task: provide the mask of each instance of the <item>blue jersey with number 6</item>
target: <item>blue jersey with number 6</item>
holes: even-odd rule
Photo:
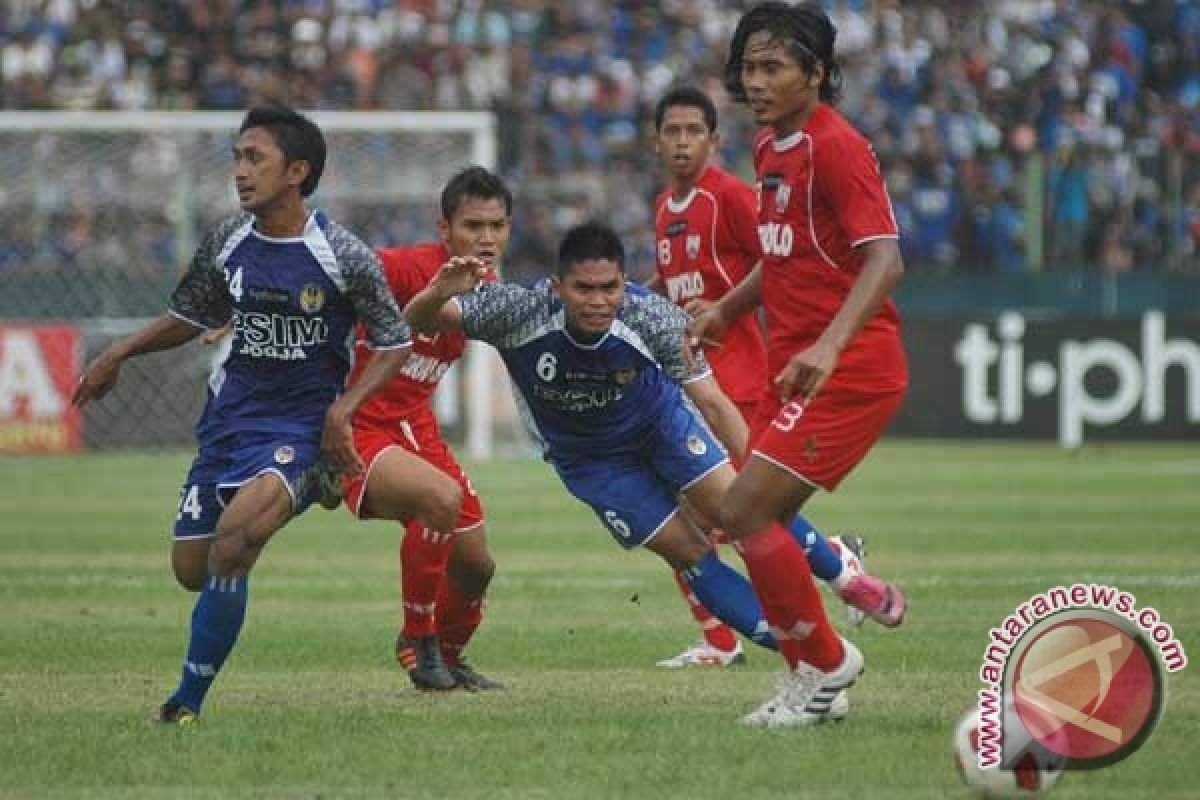
[[[637,285],[628,285],[625,301],[609,331],[596,341],[581,341],[568,330],[562,305],[546,279],[528,288],[514,284],[484,284],[476,291],[459,297],[465,335],[485,341],[497,348],[519,393],[518,398],[525,421],[551,454],[635,449],[651,427],[683,401],[680,384],[711,374],[702,356],[691,370],[683,363],[681,348],[687,317],[677,306]]]

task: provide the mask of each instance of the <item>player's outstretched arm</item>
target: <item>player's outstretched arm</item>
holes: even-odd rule
[[[843,304],[817,341],[811,346],[793,356],[774,381],[785,403],[795,395],[806,400],[814,396],[835,369],[841,352],[875,314],[887,299],[903,275],[904,267],[897,240],[887,238],[868,241],[861,246],[866,260]]]
[[[742,415],[720,388],[714,377],[710,374],[682,385],[683,390],[700,412],[716,437],[720,440],[732,456],[741,457],[745,452],[748,442],[748,430]]]
[[[472,257],[454,257],[441,266],[437,274],[427,287],[415,295],[404,310],[410,326],[418,333],[429,333],[443,331],[459,331],[462,327],[462,313],[458,304],[450,301],[457,296],[474,290],[487,274],[487,266],[481,261]]]
[[[117,382],[121,364],[127,359],[141,354],[174,348],[192,340],[202,332],[203,328],[171,314],[164,314],[137,332],[112,344],[85,369],[73,392],[71,400],[73,405],[81,407],[93,399],[99,399],[109,392]]]

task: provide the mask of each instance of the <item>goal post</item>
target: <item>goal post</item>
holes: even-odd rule
[[[238,207],[231,179],[230,151],[243,115],[239,112],[8,112],[0,115],[0,322],[66,321],[77,326],[87,359],[113,339],[161,312],[170,292],[207,227]],[[489,112],[310,112],[329,144],[326,168],[312,202],[373,245],[414,243],[435,237],[439,189],[452,174],[470,164],[496,166],[496,118]],[[83,420],[83,444],[92,447],[187,447],[213,350],[191,344],[169,358],[149,356],[127,365],[116,397],[88,409]],[[498,424],[519,450],[523,442],[506,388],[497,356],[487,347],[472,342],[462,368],[448,375],[436,403],[452,437],[462,442],[468,459],[487,459],[496,451]]]

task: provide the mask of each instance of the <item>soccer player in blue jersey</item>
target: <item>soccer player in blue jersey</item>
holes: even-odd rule
[[[736,476],[723,447],[743,453],[748,429],[736,407],[720,390],[702,354],[691,365],[685,363],[681,345],[689,316],[667,299],[624,281],[624,249],[616,233],[604,224],[588,223],[569,230],[561,243],[555,275],[529,288],[512,284],[481,283],[486,267],[474,258],[451,258],[405,311],[416,332],[459,331],[497,347],[515,384],[520,409],[568,491],[590,506],[618,543],[627,549],[644,546],[681,572],[701,602],[722,620],[753,640],[771,647],[778,638],[815,640],[838,655],[834,664],[789,664],[806,677],[794,682],[793,700],[805,711],[788,722],[802,726],[846,715],[848,707],[844,692],[863,669],[862,654],[831,628],[799,544],[782,528],[748,537],[737,543],[765,606],[772,602],[773,623],[770,631],[750,583],[718,559],[710,542],[679,508],[679,495],[706,519],[718,519],[722,498]],[[790,580],[807,588],[781,596],[762,589],[755,576],[771,571],[769,562],[787,551],[804,566]]]
[[[305,204],[321,177],[327,152],[321,131],[306,117],[284,108],[255,108],[246,113],[233,149],[233,176],[242,211],[218,223],[206,235],[173,294],[168,311],[140,331],[111,345],[83,372],[72,399],[77,407],[101,397],[115,385],[122,362],[136,355],[178,347],[206,331],[232,322],[232,344],[228,357],[210,378],[208,402],[196,426],[199,450],[181,489],[171,562],[179,584],[199,594],[191,619],[190,639],[179,685],[154,716],[163,724],[188,725],[196,720],[207,692],[234,645],[245,618],[250,571],[271,536],[313,501],[322,451],[335,466],[352,474],[364,468],[352,444],[351,418],[357,407],[401,367],[411,350],[410,336],[372,251],[349,231]],[[342,393],[350,361],[348,346],[356,319],[364,324],[376,353],[356,384]]]

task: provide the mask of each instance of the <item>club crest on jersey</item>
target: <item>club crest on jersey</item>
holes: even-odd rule
[[[686,443],[688,451],[694,455],[699,456],[704,455],[707,451],[707,445],[701,437],[693,434],[688,437]]]
[[[320,285],[313,283],[307,283],[301,289],[299,295],[299,303],[302,310],[307,313],[313,314],[319,311],[323,308],[325,301],[325,295],[324,291]]]
[[[293,447],[285,445],[276,449],[274,453],[274,459],[278,464],[285,465],[290,463],[294,460],[295,452]]]
[[[687,256],[691,259],[697,258],[699,254],[701,245],[701,236],[698,234],[692,234],[687,236],[686,241],[686,248]]]
[[[775,198],[776,211],[781,214],[786,211],[790,199],[791,187],[787,184],[781,184],[776,191]]]
[[[636,368],[629,368],[625,369],[618,369],[613,374],[613,381],[619,385],[626,385],[632,382],[636,377],[638,372]]]

